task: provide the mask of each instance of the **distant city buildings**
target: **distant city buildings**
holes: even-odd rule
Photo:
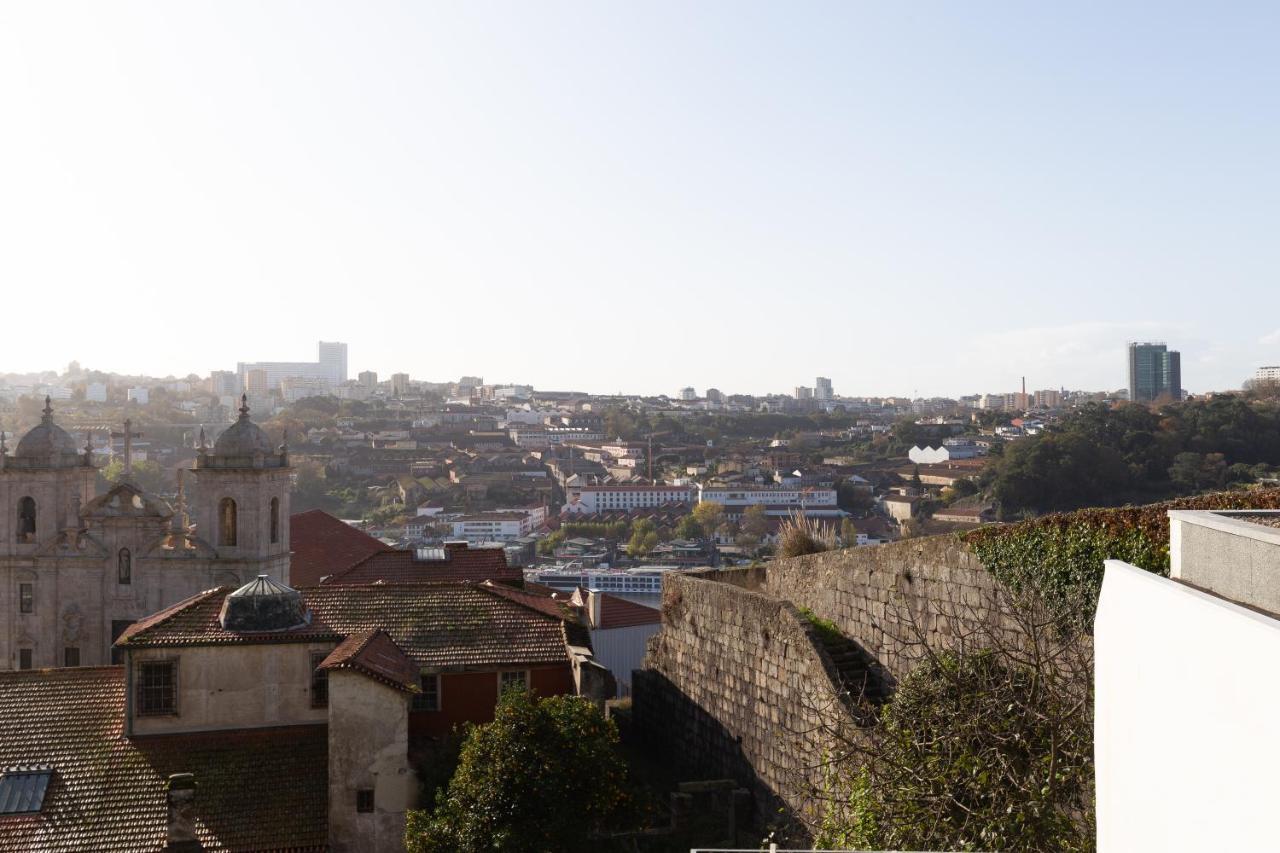
[[[249,373],[259,370],[264,372],[266,390],[279,390],[281,382],[286,379],[307,379],[322,380],[335,387],[345,383],[347,376],[347,344],[335,342],[318,342],[318,359],[314,362],[271,362],[239,363],[236,371],[245,387],[249,388]]]
[[[392,397],[402,397],[407,395],[409,383],[409,374],[405,373],[396,373],[391,375],[390,384],[390,389]]]
[[[809,400],[814,399],[813,389],[806,386],[797,386],[794,390],[794,398],[799,401]]]
[[[1131,342],[1128,347],[1129,399],[1134,402],[1154,402],[1162,399],[1181,400],[1182,394],[1180,352],[1169,350],[1164,342]]]
[[[1263,381],[1280,382],[1280,366],[1265,366],[1257,368],[1254,378],[1255,381]]]
[[[696,390],[691,387],[685,387],[680,390],[679,395],[679,399],[683,401],[692,401],[696,400],[698,396]]]
[[[832,382],[830,378],[820,376],[816,378],[814,391],[813,395],[815,399],[824,401],[833,399],[834,395],[833,391]]]
[[[378,386],[378,374],[373,371],[364,371],[358,374],[358,384],[365,389],[372,391]]]

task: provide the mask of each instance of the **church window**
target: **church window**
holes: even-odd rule
[[[118,554],[118,583],[123,584],[131,584],[131,572],[132,568],[131,553],[128,548],[122,548]]]
[[[142,661],[138,669],[137,692],[137,711],[139,715],[177,715],[177,663],[173,659],[159,661]]]
[[[235,546],[237,542],[237,509],[235,501],[231,498],[224,498],[219,505],[219,545],[224,546]]]
[[[33,613],[34,607],[34,585],[31,583],[21,583],[19,586],[19,607],[20,613],[28,614]]]
[[[270,504],[270,543],[275,544],[280,541],[280,504],[278,498],[272,498]]]
[[[69,667],[76,667],[80,666],[80,649],[77,647],[64,647],[64,666]]]
[[[17,542],[22,543],[35,541],[37,510],[35,500],[29,496],[19,499],[17,511]]]
[[[21,648],[19,651],[19,670],[31,670],[33,667],[33,650],[30,648]]]

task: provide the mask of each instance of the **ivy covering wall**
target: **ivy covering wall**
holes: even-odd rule
[[[1068,617],[1085,624],[1091,623],[1101,584],[1105,559],[1120,559],[1147,570],[1167,576],[1169,569],[1169,510],[1213,510],[1280,509],[1280,489],[1273,488],[1207,494],[1141,506],[1106,509],[1090,509],[1052,515],[1008,525],[983,527],[960,535],[997,579],[1016,590],[1029,589],[1038,592],[1042,600]]]

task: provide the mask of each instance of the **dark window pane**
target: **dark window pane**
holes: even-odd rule
[[[356,808],[357,812],[367,813],[374,811],[374,791],[370,789],[361,789],[356,791]]]
[[[19,650],[19,669],[24,670],[29,670],[33,668],[33,650],[29,648],[24,648]]]
[[[312,676],[311,681],[311,707],[316,708],[328,707],[328,671],[317,669],[329,654],[322,651],[311,653]]]
[[[145,661],[139,664],[137,671],[137,714],[142,715],[164,715],[177,713],[176,700],[176,684],[177,676],[175,661]]]
[[[67,647],[64,651],[64,665],[67,667],[76,667],[80,666],[80,651],[78,647]]]

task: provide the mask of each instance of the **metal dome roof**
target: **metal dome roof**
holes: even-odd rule
[[[266,432],[250,420],[246,396],[242,397],[239,419],[219,436],[215,443],[214,455],[225,457],[252,457],[260,453],[267,457],[274,452]]]
[[[41,423],[28,432],[19,442],[14,454],[15,458],[42,462],[51,467],[69,467],[79,464],[80,460],[77,446],[72,436],[53,421],[51,399],[46,396],[46,405],[44,409]]]
[[[274,581],[265,573],[226,596],[220,615],[220,622],[225,630],[242,632],[284,631],[304,627],[310,623],[310,615],[300,593],[296,590]]]

